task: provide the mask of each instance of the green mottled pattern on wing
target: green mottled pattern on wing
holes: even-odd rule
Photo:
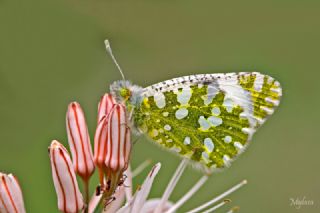
[[[208,168],[222,168],[229,165],[230,160],[232,160],[241,153],[255,131],[265,120],[268,114],[272,114],[273,110],[278,103],[281,95],[281,89],[279,84],[270,77],[257,73],[243,73],[235,76],[237,86],[244,89],[244,91],[251,94],[251,100],[240,100],[245,103],[249,103],[253,108],[253,114],[244,113],[245,109],[235,101],[229,105],[224,102],[227,99],[237,99],[237,93],[229,95],[227,90],[222,90],[219,86],[225,81],[214,79],[210,82],[195,82],[184,85],[184,84],[175,85],[169,90],[160,92],[163,100],[159,103],[159,98],[154,95],[144,97],[143,101],[140,106],[135,108],[134,117],[135,125],[143,132],[147,133],[152,140],[161,145],[177,153],[182,156],[204,165]],[[184,88],[188,88],[191,98],[185,103],[181,103],[178,96]],[[210,83],[214,83],[217,90],[208,102]],[[257,74],[264,79],[260,82],[255,82]],[[226,80],[226,84],[235,84],[234,82]],[[257,92],[255,87],[259,87]],[[177,115],[179,109],[181,113]]]

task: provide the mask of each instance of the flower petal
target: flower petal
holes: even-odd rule
[[[79,189],[78,184],[75,173],[73,169],[71,160],[69,155],[67,151],[64,146],[57,141],[53,141],[49,147],[49,151],[51,163],[52,173],[54,184],[56,190],[58,201],[58,207],[60,211],[68,213],[76,213],[83,208],[84,205],[82,195]]]
[[[0,173],[0,212],[17,213],[25,213],[25,210],[23,198],[21,189],[17,180],[12,174],[7,175],[7,174]]]
[[[167,201],[168,201],[170,196],[179,180],[185,169],[188,163],[186,159],[183,159],[179,165],[173,176],[170,181],[163,195],[162,194],[161,202],[159,202],[159,204],[156,208],[154,212],[156,213],[160,213],[163,212],[162,208]]]
[[[151,189],[154,179],[159,171],[161,167],[161,163],[157,163],[152,169],[149,173],[142,186],[138,190],[131,201],[130,201],[123,207],[116,212],[118,213],[136,212],[140,212],[144,205]]]
[[[115,200],[114,200],[108,205],[107,205],[103,211],[103,213],[108,213],[115,212],[120,208],[122,204],[125,199],[125,186],[121,185],[123,186],[119,186],[113,195]]]
[[[98,107],[98,114],[97,119],[98,123],[100,122],[103,116],[108,116],[108,115],[112,109],[116,102],[112,95],[107,93],[101,97]]]
[[[80,105],[76,102],[72,102],[68,108],[66,119],[67,128],[69,145],[72,153],[73,161],[74,168],[77,174],[83,178],[84,180],[88,180],[94,171],[95,167],[93,162],[92,151],[90,140],[86,123],[83,111]]]
[[[161,200],[162,199],[155,198],[157,199],[150,199],[147,201],[146,201],[141,210],[141,213],[154,213],[155,208],[160,204]],[[167,201],[167,202],[163,204],[162,209],[163,212],[165,212],[170,209],[173,205],[173,203],[169,201]]]

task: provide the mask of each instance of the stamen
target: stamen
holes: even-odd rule
[[[239,206],[235,206],[231,208],[227,213],[232,213],[236,212],[240,210],[240,207]]]
[[[209,209],[203,212],[204,213],[211,213],[218,209],[219,208],[232,201],[228,199],[227,199],[223,201]]]
[[[133,172],[132,170],[132,176],[133,178],[140,174],[143,170],[151,164],[151,160],[147,160],[145,161],[138,166]]]
[[[231,188],[225,192],[216,197],[200,206],[194,209],[187,212],[188,213],[195,213],[200,212],[204,209],[210,206],[220,200],[237,190],[246,184],[247,184],[247,180],[243,180],[243,181]]]
[[[154,213],[161,213],[163,205],[167,202],[171,194],[180,178],[182,174],[185,169],[187,164],[187,160],[185,159],[183,159],[177,169],[170,181],[161,199],[161,200],[155,210]]]
[[[111,45],[110,47],[110,43],[107,39],[104,41],[106,49],[108,53],[111,57],[111,58],[115,64],[121,75],[124,81],[125,81],[125,78],[121,68],[117,62],[112,52]]]
[[[208,177],[209,176],[203,176],[187,193],[178,201],[175,204],[175,205],[170,208],[166,213],[172,213],[174,212],[180,207],[195,194],[206,181],[207,181]]]

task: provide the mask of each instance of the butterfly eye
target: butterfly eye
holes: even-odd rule
[[[131,95],[131,91],[127,88],[121,88],[120,91],[120,96],[126,100],[128,100],[129,99]]]

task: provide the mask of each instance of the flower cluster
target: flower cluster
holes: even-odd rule
[[[154,165],[142,185],[133,193],[132,179],[151,163],[148,160],[132,171],[129,165],[131,149],[132,149],[131,132],[126,108],[122,103],[117,103],[111,95],[105,94],[101,99],[98,106],[97,126],[94,137],[94,152],[92,152],[90,139],[84,113],[79,103],[73,102],[69,104],[66,117],[66,122],[69,145],[72,157],[71,158],[67,150],[61,143],[56,140],[52,141],[48,149],[50,158],[53,181],[56,191],[58,203],[58,208],[61,212],[68,213],[87,212],[92,213],[99,210],[103,213],[174,213],[194,195],[207,180],[208,176],[204,175],[185,195],[175,202],[171,202],[169,199],[188,163],[187,160],[182,160],[174,174],[162,196],[159,198],[148,199],[149,193],[152,187],[153,182],[161,167],[160,162]],[[24,203],[21,190],[17,180],[13,175],[0,173],[0,212],[17,213],[25,213]],[[245,180],[209,201],[193,209],[188,211],[188,213],[197,213],[201,212],[210,213],[230,202],[230,200],[224,198],[241,187],[246,184]],[[89,186],[90,179],[95,170],[95,166],[99,173],[99,185],[90,199]],[[80,190],[76,175],[80,177],[83,183],[84,193],[84,197]],[[237,211],[239,207],[233,207],[227,212],[230,213]]]
[[[56,140],[52,141],[49,150],[53,178],[58,200],[58,207],[60,211],[71,213],[78,212],[83,209],[84,213],[88,211],[89,195],[89,180],[93,173],[96,165],[99,171],[100,183],[97,191],[97,195],[102,195],[105,205],[113,199],[112,197],[118,186],[122,184],[124,172],[128,166],[131,149],[131,132],[128,126],[127,113],[126,109],[124,105],[116,102],[111,95],[105,94],[101,99],[98,107],[97,126],[94,139],[94,155],[92,151],[90,139],[84,113],[79,103],[75,102],[70,103],[67,111],[66,122],[69,146],[72,154],[72,161],[65,147]],[[75,173],[79,175],[83,182],[85,194],[84,200],[79,189]]]
[[[103,213],[164,213],[173,213],[186,203],[204,184],[208,180],[208,176],[204,175],[187,193],[176,202],[174,203],[169,200],[170,196],[175,188],[187,165],[187,160],[182,160],[182,161],[173,175],[162,196],[159,198],[148,199],[148,196],[152,187],[153,182],[161,167],[160,163],[155,164],[149,173],[141,187],[139,187],[134,195],[132,195],[132,178],[138,174],[146,165],[146,162],[140,166],[131,173],[130,167],[126,172],[127,178],[125,181],[124,186],[119,186],[119,187],[115,194],[115,200],[104,209]],[[240,188],[248,182],[244,180],[242,181],[221,194],[215,197],[209,201],[191,210],[187,211],[187,213],[210,213],[232,201],[224,198]],[[89,207],[90,213],[94,210],[97,200],[92,200]],[[235,206],[228,211],[228,213],[232,213],[237,211],[240,207]],[[125,198],[126,200],[125,205],[121,206]]]

